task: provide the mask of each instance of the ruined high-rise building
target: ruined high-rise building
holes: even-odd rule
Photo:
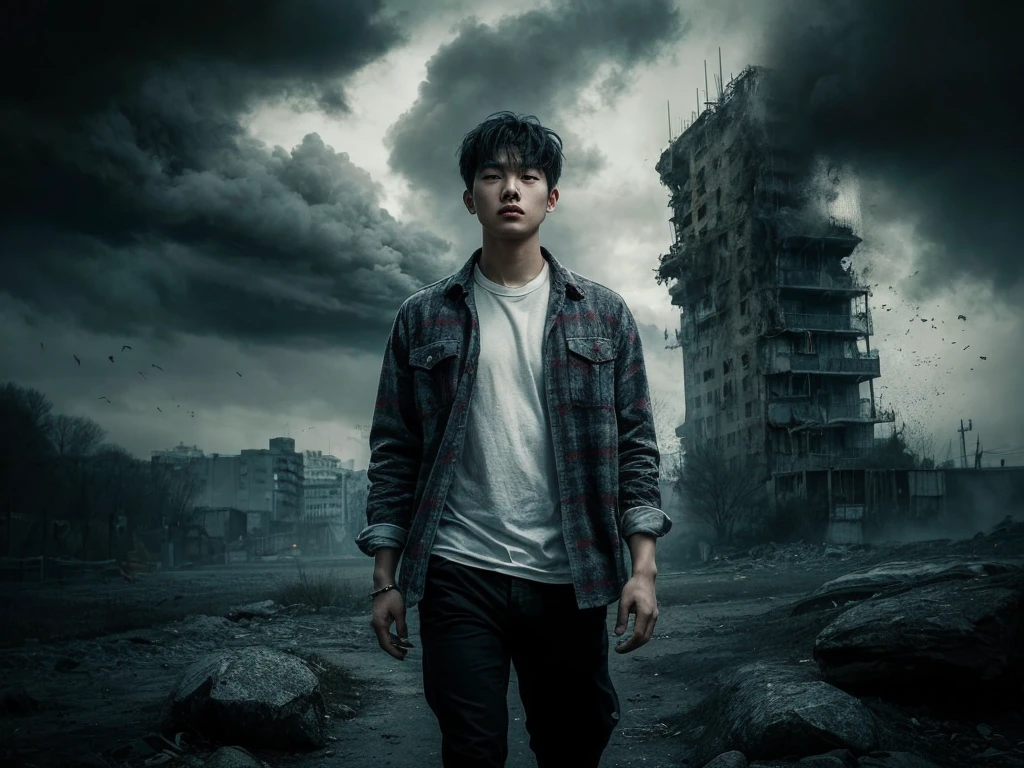
[[[752,67],[728,84],[717,104],[704,111],[663,153],[656,168],[670,191],[674,241],[659,270],[659,281],[675,280],[669,289],[674,303],[681,308],[680,340],[684,360],[685,420],[680,432],[685,450],[704,438],[713,442],[731,463],[754,456],[775,500],[791,493],[802,498],[829,489],[828,497],[840,504],[829,470],[859,470],[875,444],[875,423],[894,420],[893,414],[876,408],[872,381],[880,375],[879,357],[869,346],[872,330],[867,287],[854,278],[849,259],[859,242],[858,203],[852,175],[808,155],[786,123],[786,106],[764,86],[770,73]]]

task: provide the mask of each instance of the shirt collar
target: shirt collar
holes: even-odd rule
[[[574,300],[579,300],[585,298],[585,292],[573,273],[561,265],[545,247],[541,246],[541,253],[550,266],[552,290],[556,292],[564,292],[567,297]],[[469,292],[473,267],[478,263],[483,248],[478,248],[459,271],[450,278],[445,288],[445,295],[452,300],[457,300]]]

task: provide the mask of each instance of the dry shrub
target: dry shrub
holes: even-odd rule
[[[282,605],[302,604],[316,611],[328,607],[357,612],[364,612],[369,608],[365,589],[357,590],[352,580],[341,579],[330,569],[306,571],[300,564],[296,578],[281,585],[278,589],[275,600]]]

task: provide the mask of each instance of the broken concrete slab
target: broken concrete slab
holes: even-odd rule
[[[286,750],[319,748],[325,744],[325,704],[318,678],[305,662],[293,655],[261,646],[253,646],[211,653],[189,666],[164,703],[160,716],[160,728],[164,734],[187,729],[214,743],[230,743]]]

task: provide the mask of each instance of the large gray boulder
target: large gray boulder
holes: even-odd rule
[[[983,699],[1003,693],[1020,695],[1024,654],[1024,576],[1015,574],[943,582],[866,600],[841,613],[816,637],[813,653],[824,681],[857,694],[870,693],[897,701],[950,696],[962,699],[967,693]]]
[[[750,760],[771,760],[820,754],[836,748],[845,748],[856,754],[866,754],[877,746],[876,726],[870,712],[858,699],[816,678],[809,670],[760,662],[743,666],[720,676],[711,694],[693,713],[700,726],[695,734],[694,762],[702,764],[730,750],[740,751]]]
[[[300,658],[265,647],[254,646],[212,653],[189,666],[167,698],[160,714],[160,728],[165,734],[188,729],[211,742],[288,750],[321,748],[325,742],[325,703],[316,674]]]
[[[922,561],[894,561],[855,570],[829,581],[822,585],[807,597],[795,603],[791,609],[791,615],[799,615],[818,608],[870,598],[874,596],[951,580],[968,580],[983,576],[1022,573],[1022,565],[1019,559],[972,561],[951,558]]]

